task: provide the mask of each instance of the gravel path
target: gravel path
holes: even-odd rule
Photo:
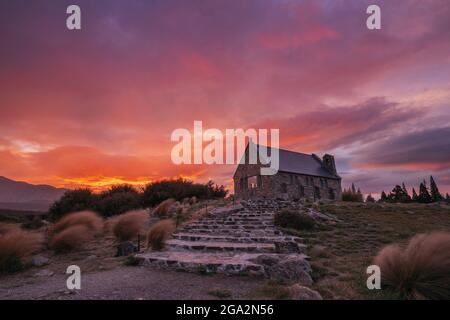
[[[233,299],[241,299],[250,298],[251,292],[264,284],[263,280],[249,277],[230,277],[219,275],[203,275],[141,267],[130,267],[122,266],[109,270],[82,274],[81,281],[81,290],[69,291],[66,287],[67,274],[57,274],[43,276],[29,275],[23,276],[19,274],[0,278],[0,299],[121,299],[218,299],[214,296],[207,293],[213,290],[226,290],[230,292]]]

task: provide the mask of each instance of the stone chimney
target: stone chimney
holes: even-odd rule
[[[331,173],[335,175],[337,175],[337,172],[335,163],[334,156],[327,154],[326,153],[323,157],[323,166]]]

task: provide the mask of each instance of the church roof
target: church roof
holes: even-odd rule
[[[323,164],[321,159],[317,155],[313,154],[309,154],[301,153],[283,149],[278,149],[279,153],[279,167],[278,171],[322,177],[327,178],[339,179],[340,177],[330,172]],[[256,145],[262,150],[263,154],[267,154],[270,156],[272,152],[276,148],[270,148],[269,153],[266,152],[268,147],[260,145]]]

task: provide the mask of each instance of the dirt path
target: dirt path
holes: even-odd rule
[[[61,273],[48,276],[30,276],[20,279],[20,275],[4,277],[0,278],[0,299],[218,299],[213,295],[209,294],[212,290],[227,291],[232,295],[228,298],[239,299],[250,298],[251,292],[263,284],[263,280],[249,277],[229,277],[218,275],[202,275],[140,267],[131,267],[121,266],[111,270],[82,274],[81,290],[69,291],[66,287],[67,275]]]

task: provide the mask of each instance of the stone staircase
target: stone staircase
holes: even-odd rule
[[[276,211],[285,207],[292,207],[292,203],[282,201],[258,200],[256,201],[243,201],[236,205],[213,209],[209,215],[198,221],[190,223],[177,230],[173,235],[172,239],[166,241],[166,250],[158,252],[149,252],[136,255],[141,265],[175,269],[181,271],[208,273],[223,273],[229,275],[258,275],[263,276],[267,274],[264,264],[259,261],[269,258],[279,259],[288,255],[292,258],[293,254],[300,259],[307,259],[303,253],[304,249],[301,238],[284,234],[273,225],[273,216]]]

